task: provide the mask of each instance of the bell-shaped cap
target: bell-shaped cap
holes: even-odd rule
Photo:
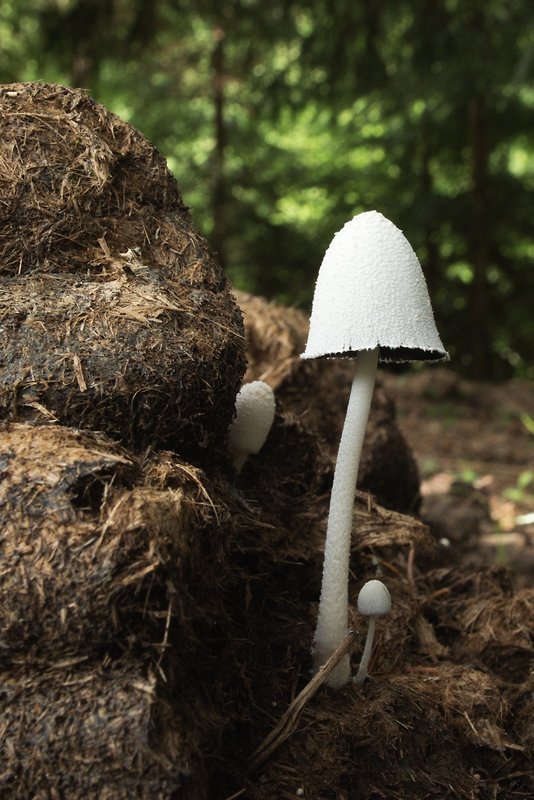
[[[436,328],[429,296],[420,264],[414,251],[402,232],[390,221],[376,210],[355,215],[334,237],[325,254],[316,283],[307,346],[301,358],[336,357],[355,357],[359,351],[380,348],[379,361],[384,362],[399,362],[419,360],[439,360],[448,357]]]
[[[359,613],[366,616],[373,616],[386,614],[390,612],[391,608],[391,596],[386,586],[379,580],[374,579],[365,583],[361,589],[357,601]]]

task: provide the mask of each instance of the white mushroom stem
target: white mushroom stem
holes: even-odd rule
[[[379,352],[378,348],[359,352],[342,434],[339,447],[331,495],[325,545],[322,584],[317,623],[314,640],[314,660],[317,671],[339,645],[348,631],[348,586],[350,551],[354,502],[360,458],[374,387]],[[348,654],[329,676],[326,684],[337,689],[347,683],[350,677],[350,663]]]
[[[368,668],[373,646],[377,615],[371,615],[369,618],[368,630],[365,644],[358,671],[355,680],[356,685],[361,686],[364,684],[368,674]]]

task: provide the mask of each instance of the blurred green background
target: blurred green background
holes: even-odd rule
[[[532,193],[534,186],[534,2],[517,0],[196,0],[0,0],[0,81],[46,80],[87,88],[93,96],[142,131],[166,156],[196,223],[208,238],[235,286],[308,309],[320,261],[335,231],[356,213],[377,208],[404,231],[423,263],[440,332],[457,370],[476,378],[534,377],[534,239]]]

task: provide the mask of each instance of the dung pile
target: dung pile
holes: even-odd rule
[[[202,797],[203,763],[199,750],[217,741],[222,723],[192,686],[202,670],[193,671],[190,665],[201,659],[204,646],[198,643],[195,628],[209,618],[216,627],[223,611],[212,576],[204,578],[222,558],[219,538],[202,536],[210,521],[204,505],[205,492],[194,469],[174,459],[171,466],[162,454],[144,465],[103,435],[56,426],[3,424],[0,439],[0,539],[3,553],[0,577],[0,662],[2,673],[2,770],[0,786],[1,797],[170,798],[179,787],[190,797]],[[226,587],[232,586],[232,575],[226,575]]]
[[[136,451],[149,446],[170,446],[189,459],[197,459],[224,440],[231,417],[233,401],[244,369],[241,319],[222,271],[194,226],[163,158],[137,131],[79,91],[47,84],[15,84],[0,87],[0,161],[2,168],[0,207],[0,308],[2,351],[0,358],[0,419],[39,422],[54,422],[102,431]]]
[[[8,423],[1,426],[0,536],[3,560],[0,575],[0,626],[3,734],[0,749],[4,766],[0,781],[1,796],[20,799],[36,795],[64,797],[170,799],[178,790],[183,798],[223,797],[222,787],[231,787],[264,724],[262,709],[285,706],[295,682],[305,680],[309,670],[312,621],[319,585],[319,558],[327,508],[325,493],[317,500],[306,482],[278,480],[269,495],[255,494],[254,486],[273,474],[275,449],[243,476],[250,488],[239,491],[230,481],[211,477],[167,451],[143,460],[115,444],[105,435],[57,426]],[[361,494],[355,513],[362,529],[361,548],[388,546],[395,540],[425,546],[424,527],[405,516],[369,507]],[[311,438],[297,427],[290,442],[313,463]]]
[[[231,787],[237,796],[265,800],[276,797],[389,799],[458,798],[531,797],[534,792],[531,673],[534,668],[533,588],[514,593],[505,570],[463,567],[443,549],[432,552],[427,531],[413,518],[374,505],[360,492],[356,499],[349,593],[351,623],[357,631],[354,667],[364,646],[365,624],[355,610],[358,588],[380,570],[393,598],[393,612],[381,622],[370,682],[360,690],[351,684],[338,692],[322,689],[313,694],[309,680],[309,654],[298,626],[288,638],[286,660],[295,674],[270,692],[254,694],[254,704],[265,711],[247,731],[257,745],[244,764],[238,762]],[[246,497],[250,496],[274,522],[283,488],[298,484],[291,474],[303,475],[312,491],[284,504],[291,530],[277,546],[277,573],[286,575],[281,596],[297,598],[293,618],[306,619],[310,643],[319,589],[318,576],[335,445],[341,429],[350,375],[347,366],[330,363],[302,364],[298,358],[306,335],[306,319],[295,310],[286,310],[252,297],[236,293],[245,316],[249,378],[262,378],[273,384],[282,414],[263,450],[238,482]],[[380,497],[382,483],[389,506],[401,509],[414,488],[413,459],[406,446],[388,449],[395,440],[393,404],[379,388],[364,451],[364,480],[378,477],[375,494]],[[292,546],[292,531],[305,532],[309,549]],[[307,455],[296,445],[308,438]],[[248,741],[244,735],[237,748],[240,753]],[[279,701],[285,684],[285,702]]]
[[[0,357],[0,533],[0,668],[2,672],[2,797],[168,798],[179,789],[192,797],[205,796],[205,752],[216,751],[222,725],[220,711],[202,698],[203,644],[196,632],[209,619],[214,627],[226,616],[213,563],[223,563],[221,536],[211,536],[211,505],[191,463],[228,466],[224,443],[244,365],[242,321],[225,276],[193,224],[163,157],[135,130],[79,91],[43,84],[0,86],[0,329],[3,345]],[[223,567],[217,571],[229,592],[235,580]],[[163,455],[163,445],[174,448],[169,462]]]
[[[334,457],[350,380],[346,365],[299,362],[307,320],[300,314],[240,295],[245,314],[250,378],[262,377],[274,385],[278,412],[266,444],[236,476],[226,452],[226,434],[246,356],[239,314],[224,279],[192,224],[161,158],[139,134],[78,92],[40,84],[2,88],[3,158],[10,167],[3,185],[0,267],[4,348],[0,365],[0,552],[1,797],[104,800],[268,800],[297,797],[321,800],[532,797],[534,633],[532,629],[533,589],[514,594],[504,570],[470,570],[447,561],[419,519],[402,512],[417,505],[418,483],[411,453],[396,433],[393,404],[379,389],[366,449],[364,475],[379,501],[360,490],[355,500],[349,593],[353,669],[361,653],[366,628],[355,607],[360,586],[380,571],[393,597],[392,613],[380,622],[369,682],[360,689],[351,684],[336,693],[310,681],[311,657]]]

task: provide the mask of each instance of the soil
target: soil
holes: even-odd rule
[[[435,368],[403,375],[383,374],[384,385],[396,401],[398,426],[415,455],[421,476],[422,518],[430,524],[436,535],[450,541],[452,547],[460,553],[464,564],[505,566],[511,570],[515,587],[533,586],[534,576],[534,383],[518,380],[497,384],[474,382],[458,376],[452,369]]]
[[[391,616],[380,624],[372,678],[361,690],[351,684],[336,693],[324,687],[314,695],[304,677],[310,661],[297,662],[299,678],[278,719],[273,713],[270,731],[252,759],[253,770],[238,779],[228,797],[272,798],[301,796],[320,800],[454,798],[534,797],[533,738],[534,593],[532,495],[534,386],[520,382],[491,386],[460,379],[451,369],[435,367],[402,374],[380,372],[363,453],[359,485],[391,508],[411,506],[408,518],[424,520],[435,544],[433,552],[424,541],[401,542],[394,534],[389,542],[363,544],[365,525],[355,520],[355,549],[351,563],[351,608],[363,580],[381,575],[395,598]],[[338,390],[350,374],[349,366],[324,362],[311,368],[297,361],[303,334],[296,311],[289,311],[287,326],[272,305],[260,309],[259,300],[237,296],[245,315],[250,379],[262,376],[275,386],[284,412],[296,411],[299,421],[312,430],[321,455],[332,464],[348,389]],[[268,339],[273,368],[258,345],[263,327],[275,335]],[[362,620],[352,611],[350,617],[358,633],[357,655],[362,650]],[[379,475],[387,475],[387,483],[406,487],[400,494],[388,490],[385,496]],[[413,457],[421,477],[420,496],[413,495]],[[292,334],[286,344],[278,326]]]

